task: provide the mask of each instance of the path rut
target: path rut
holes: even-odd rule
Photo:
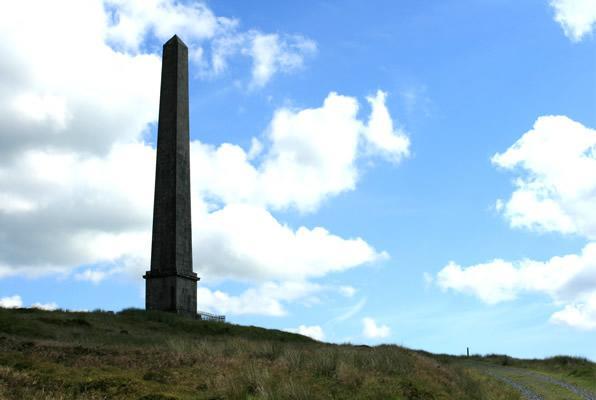
[[[517,368],[516,367],[515,371],[522,374],[536,378],[542,381],[557,385],[566,389],[570,391],[580,397],[584,400],[596,400],[596,395],[586,390],[573,385],[568,383],[554,378],[548,375],[542,374],[534,371],[530,371]]]
[[[492,369],[484,369],[484,372],[490,375],[500,381],[518,390],[523,397],[528,400],[544,400],[543,397],[534,392],[525,386],[519,383],[514,381],[510,378],[500,374],[494,370],[496,369],[490,368]]]
[[[544,400],[543,396],[539,395],[526,386],[516,381],[512,378],[508,376],[506,372],[513,373],[530,377],[536,381],[559,386],[574,394],[584,400],[596,400],[596,394],[584,389],[542,373],[534,371],[511,367],[483,366],[475,365],[485,373],[506,384],[518,390],[523,397],[527,400]]]

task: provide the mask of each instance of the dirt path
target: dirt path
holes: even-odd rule
[[[500,381],[518,390],[523,397],[528,400],[545,400],[541,396],[537,394],[525,386],[498,372],[497,368],[483,368],[481,371],[488,374]]]
[[[575,394],[584,400],[596,400],[596,395],[587,391],[587,390],[578,387],[563,381],[554,378],[548,375],[532,371],[516,368],[516,372],[530,376],[535,378],[541,381],[553,384],[562,387]]]
[[[596,394],[590,392],[584,389],[542,373],[526,369],[482,364],[474,364],[473,368],[477,369],[514,388],[527,400],[569,399],[569,398],[585,400],[596,400]]]

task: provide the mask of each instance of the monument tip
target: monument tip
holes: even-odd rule
[[[167,46],[175,43],[183,45],[185,47],[187,47],[185,43],[181,40],[179,36],[175,34],[174,36],[167,41],[164,45],[165,46]]]

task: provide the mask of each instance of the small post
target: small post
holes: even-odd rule
[[[467,347],[467,357],[469,357],[470,356],[469,351],[469,347]]]

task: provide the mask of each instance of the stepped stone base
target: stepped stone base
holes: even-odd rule
[[[197,313],[196,295],[198,278],[196,274],[189,275],[177,273],[167,274],[156,274],[148,271],[143,277],[146,282],[146,309],[173,312],[180,314],[189,315],[194,317]]]

